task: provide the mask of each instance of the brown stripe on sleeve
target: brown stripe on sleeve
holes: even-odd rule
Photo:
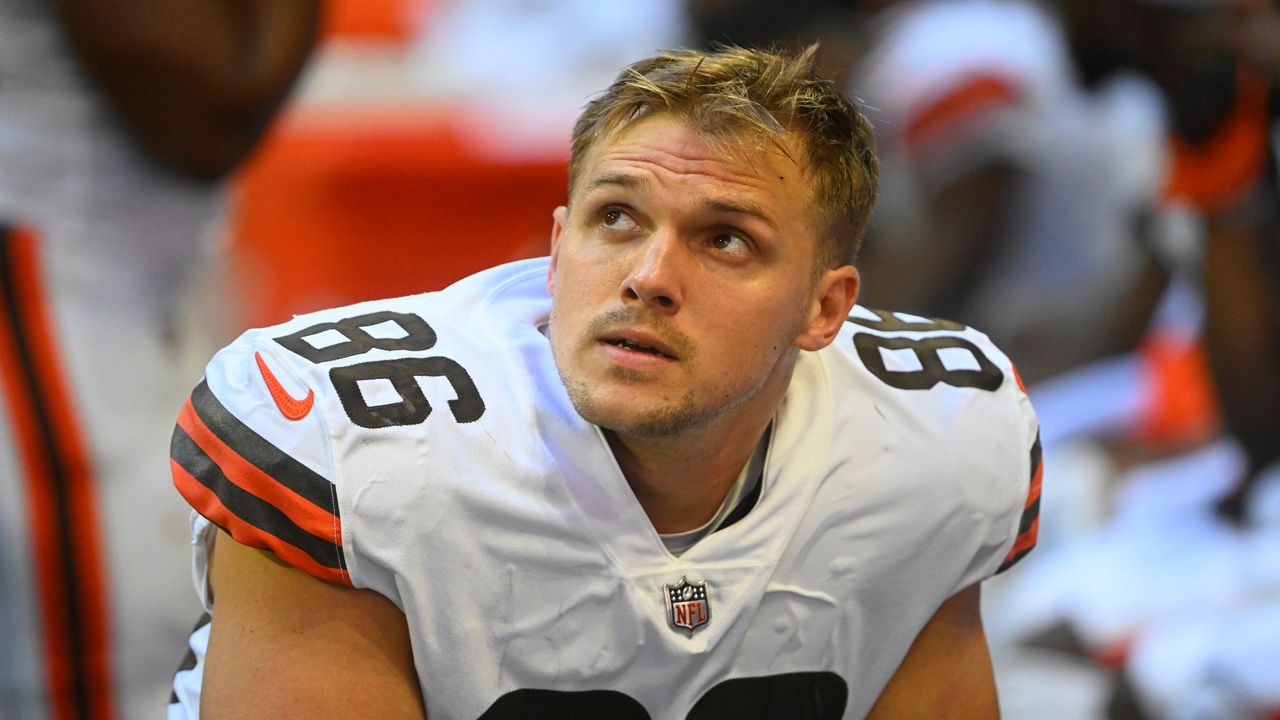
[[[227,433],[219,434],[204,424],[200,413],[193,409],[196,393],[183,408],[171,442],[171,465],[175,486],[193,508],[243,544],[270,551],[289,564],[327,582],[351,585],[342,545],[341,524],[330,482],[286,455],[235,419],[237,446],[226,443]],[[295,493],[294,487],[305,487],[312,497],[327,489],[332,512]],[[295,472],[286,484],[279,475],[268,473],[264,466],[277,472]],[[213,402],[226,412],[210,392],[201,400],[206,406]],[[239,452],[247,446],[255,462]],[[254,441],[245,441],[246,434],[251,435]]]
[[[1019,532],[1011,549],[998,569],[997,574],[1010,568],[1029,553],[1035,547],[1038,535],[1041,488],[1043,476],[1042,446],[1038,433],[1031,450],[1031,479],[1027,498],[1019,525]]]

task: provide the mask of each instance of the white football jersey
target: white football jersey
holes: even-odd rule
[[[981,333],[956,324],[857,308],[831,347],[801,357],[772,427],[758,500],[748,514],[676,557],[667,551],[626,482],[600,430],[577,415],[559,379],[544,330],[548,321],[547,260],[539,259],[493,268],[436,293],[357,305],[300,317],[274,328],[250,331],[216,356],[180,417],[173,441],[174,482],[199,513],[234,536],[324,580],[379,591],[406,613],[428,717],[801,718],[864,717],[925,623],[947,597],[1013,563],[1035,543],[1040,468],[1036,418],[1009,362]]]

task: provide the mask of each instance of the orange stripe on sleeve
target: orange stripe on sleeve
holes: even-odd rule
[[[1029,509],[1036,502],[1040,500],[1043,475],[1043,460],[1038,462],[1028,490],[1028,497],[1024,506],[1024,510]]]
[[[1027,394],[1027,388],[1015,364],[1011,363],[1010,367],[1013,375],[1019,388],[1023,394]]]
[[[221,469],[228,479],[243,489],[280,509],[305,531],[340,546],[342,542],[341,526],[334,515],[306,500],[248,461],[214,434],[199,417],[188,397],[179,414],[178,425],[184,429],[196,443]]]
[[[237,541],[248,546],[270,551],[291,565],[327,582],[351,586],[350,576],[345,570],[322,566],[299,548],[245,521],[225,507],[217,495],[194,477],[175,461],[171,460],[171,468],[175,485],[186,500],[202,515],[227,532]]]
[[[1019,532],[1012,545],[996,572],[1003,572],[1013,565],[1034,548],[1037,542],[1039,525],[1039,514],[1043,474],[1043,463],[1041,442],[1038,434],[1030,450],[1031,474],[1027,495],[1019,521]]]
[[[1006,557],[1006,562],[1014,558],[1021,553],[1034,547],[1037,541],[1038,533],[1039,518],[1037,517],[1026,531],[1019,535],[1010,551]]]

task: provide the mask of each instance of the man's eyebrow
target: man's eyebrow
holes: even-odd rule
[[[754,202],[742,200],[733,200],[722,198],[716,198],[706,201],[706,207],[714,211],[723,213],[748,215],[763,221],[771,227],[776,228],[777,224],[771,215],[761,206]],[[589,192],[605,186],[620,187],[626,189],[632,189],[647,186],[650,181],[646,176],[623,173],[608,173],[592,179],[587,185],[585,191]]]
[[[776,224],[770,214],[765,211],[763,207],[754,202],[719,199],[713,199],[708,202],[708,206],[712,209],[721,212],[728,213],[743,214],[755,217],[771,226],[776,228]]]
[[[609,173],[593,179],[587,186],[585,190],[590,191],[605,186],[617,186],[625,188],[635,188],[647,184],[647,179],[636,175],[621,173]]]

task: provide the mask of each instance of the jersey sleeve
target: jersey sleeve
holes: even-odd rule
[[[321,411],[311,409],[317,398],[302,373],[294,371],[290,357],[256,331],[250,331],[213,357],[204,376],[181,408],[171,442],[171,470],[176,489],[197,512],[244,545],[270,551],[284,562],[319,579],[341,585],[353,585],[344,548],[343,527],[329,445],[329,434]]]
[[[1041,487],[1044,473],[1039,423],[1024,384],[1014,364],[986,335],[967,327],[964,333],[1000,370],[1005,379],[999,388],[989,394],[990,408],[975,418],[976,423],[990,425],[971,439],[989,455],[984,478],[975,478],[976,485],[992,495],[990,505],[986,505],[992,519],[989,534],[991,540],[970,567],[969,581],[977,581],[1008,570],[1033,550],[1038,539]]]
[[[858,387],[880,411],[893,418],[880,431],[896,434],[896,458],[890,467],[907,495],[894,500],[916,509],[923,522],[949,535],[937,552],[957,562],[954,592],[1010,568],[1035,547],[1039,528],[1039,506],[1043,469],[1038,418],[1012,361],[983,333],[960,323],[855,306],[849,320],[850,340],[843,343],[852,365],[865,374]],[[910,504],[915,497],[930,497],[927,507]]]
[[[998,568],[996,574],[1006,571],[1034,549],[1038,536],[1041,487],[1044,470],[1040,437],[1038,431],[1029,452],[1028,489],[1026,499],[1021,512],[1012,544]]]

